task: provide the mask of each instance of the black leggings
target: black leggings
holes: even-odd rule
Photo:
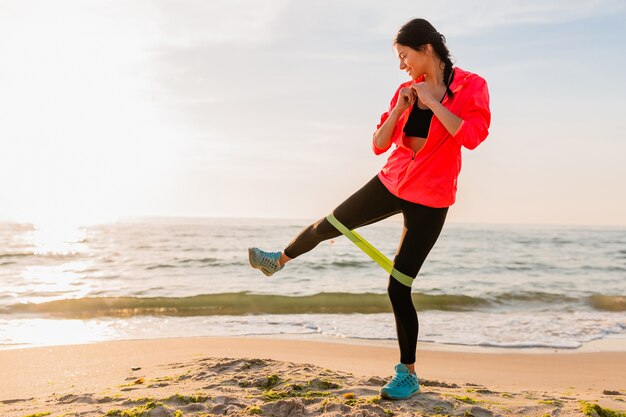
[[[335,209],[332,214],[350,230],[377,222],[398,213],[402,213],[404,218],[404,228],[400,245],[394,260],[394,268],[414,279],[443,228],[448,208],[432,208],[400,199],[387,190],[378,177],[374,178]],[[388,284],[388,292],[394,313],[402,364],[414,364],[418,330],[418,321],[416,311],[411,298],[411,289],[390,276]],[[292,259],[313,249],[322,241],[339,236],[341,233],[324,218],[302,230],[284,251],[285,255]]]

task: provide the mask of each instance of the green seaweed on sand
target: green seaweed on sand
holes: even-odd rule
[[[555,399],[550,399],[546,400],[540,400],[538,401],[540,404],[551,405],[558,407],[562,406],[564,404],[560,401]]]
[[[604,408],[597,404],[592,404],[588,402],[584,401],[580,401],[581,409],[582,413],[586,416],[591,417],[626,417],[626,413],[606,408]]]
[[[333,395],[329,390],[341,388],[340,385],[328,379],[319,379],[315,378],[307,381],[305,385],[298,383],[287,384],[279,389],[275,388],[285,382],[278,375],[268,375],[266,380],[261,386],[265,389],[262,394],[262,398],[266,401],[273,401],[286,398],[296,397],[306,399],[325,397]]]
[[[257,405],[249,405],[244,411],[245,414],[254,415],[259,415],[263,414],[263,412],[261,408]]]
[[[457,400],[468,404],[474,404],[478,402],[478,401],[470,397],[466,396],[455,396],[453,395],[452,397]]]
[[[147,417],[152,409],[158,406],[162,406],[163,404],[159,402],[151,401],[145,404],[135,407],[131,409],[124,410],[116,409],[111,410],[106,413],[105,416],[110,417]]]
[[[138,398],[130,400],[129,401],[136,404],[139,404],[153,402],[157,401],[152,397],[141,397],[139,398]]]
[[[282,391],[266,390],[268,391],[263,391],[262,396],[263,400],[267,401],[266,402],[278,400],[285,398],[287,398],[291,395],[289,391]]]
[[[358,398],[346,399],[345,404],[349,406],[353,406],[359,404],[379,404],[381,400],[381,396],[370,396],[372,397],[362,398]]]
[[[42,417],[47,416],[51,414],[51,412],[42,412],[40,413],[31,414],[27,416],[24,417]]]
[[[322,389],[336,389],[341,387],[340,385],[334,382],[327,379],[322,379],[318,381],[313,380],[308,382],[311,385],[317,384]]]
[[[173,417],[183,417],[183,412],[181,410],[177,409],[178,410],[175,410]]]
[[[283,381],[278,375],[274,374],[264,377],[267,378],[259,383],[253,384],[262,388],[269,389],[274,387],[282,383]],[[245,388],[249,387],[253,385],[252,381],[248,380],[243,380],[238,382],[239,387]]]
[[[331,392],[319,391],[310,391],[296,392],[293,390],[288,388],[286,389],[277,391],[273,390],[269,390],[263,391],[262,396],[263,400],[267,402],[274,401],[286,398],[298,397],[299,398],[310,399],[314,398],[327,397],[331,395]]]
[[[267,379],[262,385],[263,388],[272,388],[277,385],[281,383],[281,379],[278,375],[274,374],[266,376]]]
[[[197,394],[188,396],[177,393],[169,397],[162,401],[168,401],[182,403],[186,404],[193,403],[203,403],[209,400],[210,397],[202,394]]]

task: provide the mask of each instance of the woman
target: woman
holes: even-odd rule
[[[415,357],[418,329],[417,315],[411,297],[411,284],[441,232],[449,206],[454,203],[461,163],[461,146],[474,150],[487,136],[490,123],[489,96],[486,81],[479,76],[453,66],[443,36],[425,19],[414,19],[405,24],[399,31],[394,41],[394,46],[400,61],[400,69],[407,72],[411,80],[400,85],[392,99],[388,111],[383,114],[373,137],[373,152],[378,155],[396,145],[382,170],[370,181],[333,211],[334,217],[350,230],[376,222],[395,214],[403,213],[404,225],[400,246],[394,260],[394,268],[388,282],[388,292],[394,313],[400,352],[400,363],[396,365],[394,377],[381,390],[381,397],[392,399],[406,399],[419,390],[419,383],[415,371]],[[282,269],[287,262],[311,250],[322,241],[339,236],[339,232],[325,217],[305,229],[281,252],[265,252],[255,248],[249,248],[250,265],[269,276]]]

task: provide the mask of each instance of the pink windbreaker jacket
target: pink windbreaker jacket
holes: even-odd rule
[[[450,87],[454,94],[451,99],[446,95],[442,103],[446,108],[463,120],[461,126],[453,137],[434,115],[425,145],[417,154],[405,145],[405,136],[403,130],[411,110],[407,109],[400,117],[393,131],[390,146],[383,150],[373,144],[374,153],[378,155],[387,151],[393,143],[395,147],[378,176],[391,193],[402,199],[434,208],[448,207],[455,202],[458,176],[461,169],[461,146],[471,149],[475,148],[487,137],[491,116],[489,105],[489,95],[486,81],[477,75],[455,67],[453,80]],[[384,112],[376,129],[381,127],[396,104],[401,89],[424,79],[419,79],[402,83],[392,98],[388,112]]]

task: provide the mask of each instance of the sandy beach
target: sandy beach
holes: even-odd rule
[[[80,345],[45,347],[0,351],[0,415],[7,417],[42,416],[176,416],[251,415],[282,416],[419,416],[423,415],[488,416],[552,416],[593,414],[594,404],[623,413],[626,407],[626,352],[615,349],[596,351],[592,348],[574,351],[507,351],[495,349],[458,349],[424,344],[418,348],[417,366],[422,386],[420,393],[407,400],[391,401],[379,399],[378,390],[390,376],[397,359],[397,348],[391,343],[372,344],[339,339],[313,340],[244,337],[230,338],[197,337],[188,338],[121,341]]]

